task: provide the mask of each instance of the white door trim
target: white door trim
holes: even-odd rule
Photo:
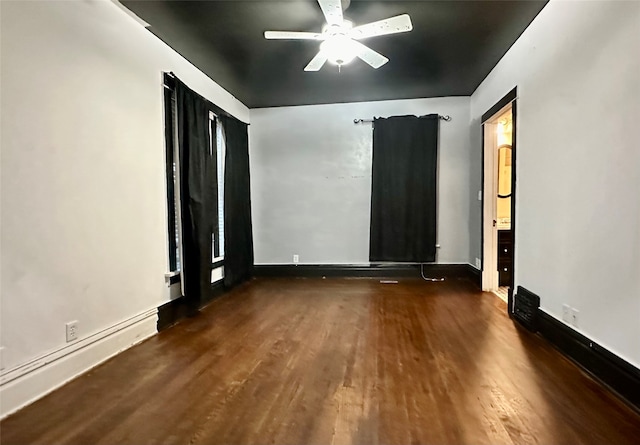
[[[496,219],[497,173],[497,163],[495,158],[497,142],[497,123],[489,121],[483,124],[484,150],[483,169],[484,167],[483,202],[483,256],[482,263],[483,267],[482,274],[482,289],[489,292],[498,289],[497,248],[497,227],[493,224]]]

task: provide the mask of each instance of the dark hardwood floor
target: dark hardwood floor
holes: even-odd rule
[[[373,279],[257,279],[214,301],[196,317],[187,320],[130,349],[0,423],[2,444],[319,444],[631,444],[640,442],[640,417],[540,338],[516,326],[506,315],[505,304],[494,295],[480,292],[463,280],[429,283],[414,279],[400,279],[400,284],[382,284]]]

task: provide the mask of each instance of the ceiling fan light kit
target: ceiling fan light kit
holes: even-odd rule
[[[360,39],[411,31],[412,25],[409,15],[405,14],[359,26],[354,27],[352,22],[343,18],[341,0],[317,0],[320,6],[327,22],[321,33],[278,31],[265,31],[264,35],[266,39],[286,40],[321,40],[320,50],[304,69],[306,71],[319,71],[327,61],[339,67],[350,62],[357,57],[376,69],[387,63],[389,59],[359,42]]]
[[[320,44],[320,51],[326,55],[328,61],[339,66],[349,63],[357,56],[357,48],[352,44],[352,40],[344,34],[337,34],[332,36],[331,36],[325,40]]]

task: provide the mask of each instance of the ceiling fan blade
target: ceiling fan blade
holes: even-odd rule
[[[341,0],[317,0],[322,10],[326,20],[329,25],[341,25],[343,21],[343,14],[342,9]]]
[[[412,30],[412,25],[411,20],[408,14],[403,14],[401,15],[363,25],[355,27],[349,31],[349,36],[354,39],[359,39],[397,33],[407,32]]]
[[[359,42],[352,40],[352,45],[356,52],[356,56],[376,69],[387,63],[389,59],[382,55]]]
[[[324,51],[320,50],[314,57],[304,69],[304,71],[319,71],[325,63],[327,60],[327,55]]]
[[[299,40],[324,40],[325,38],[322,34],[318,33],[304,32],[275,31],[274,31],[265,31],[263,36],[267,39],[276,39]]]

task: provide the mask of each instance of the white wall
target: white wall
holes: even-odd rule
[[[293,254],[300,254],[300,264],[368,264],[372,141],[372,124],[353,124],[355,118],[412,114],[419,115],[434,113],[452,116],[452,122],[440,122],[439,166],[438,239],[440,246],[437,261],[441,263],[467,263],[469,258],[469,171],[470,167],[469,132],[469,97],[458,97],[256,109],[251,110],[250,147],[255,264],[291,264]]]
[[[26,2],[1,1],[2,98],[1,171],[2,246],[1,259],[1,341],[5,372],[65,346],[65,322],[78,319],[80,340],[169,301],[170,296],[163,276],[167,269],[166,196],[161,71],[173,71],[198,92],[244,121],[250,119],[247,108],[109,1],[68,2],[64,1]]]
[[[540,295],[542,309],[561,320],[563,302],[579,310],[578,330],[635,365],[640,365],[640,142],[640,2],[606,1],[574,2],[551,1],[543,10],[471,97],[471,111],[475,172],[480,172],[480,116],[517,84],[518,90],[517,145],[517,210],[515,260],[516,283]],[[472,205],[472,224],[477,224],[479,236],[480,207]],[[476,173],[472,188],[477,190],[482,186]],[[474,241],[475,255],[479,256],[479,242]]]

